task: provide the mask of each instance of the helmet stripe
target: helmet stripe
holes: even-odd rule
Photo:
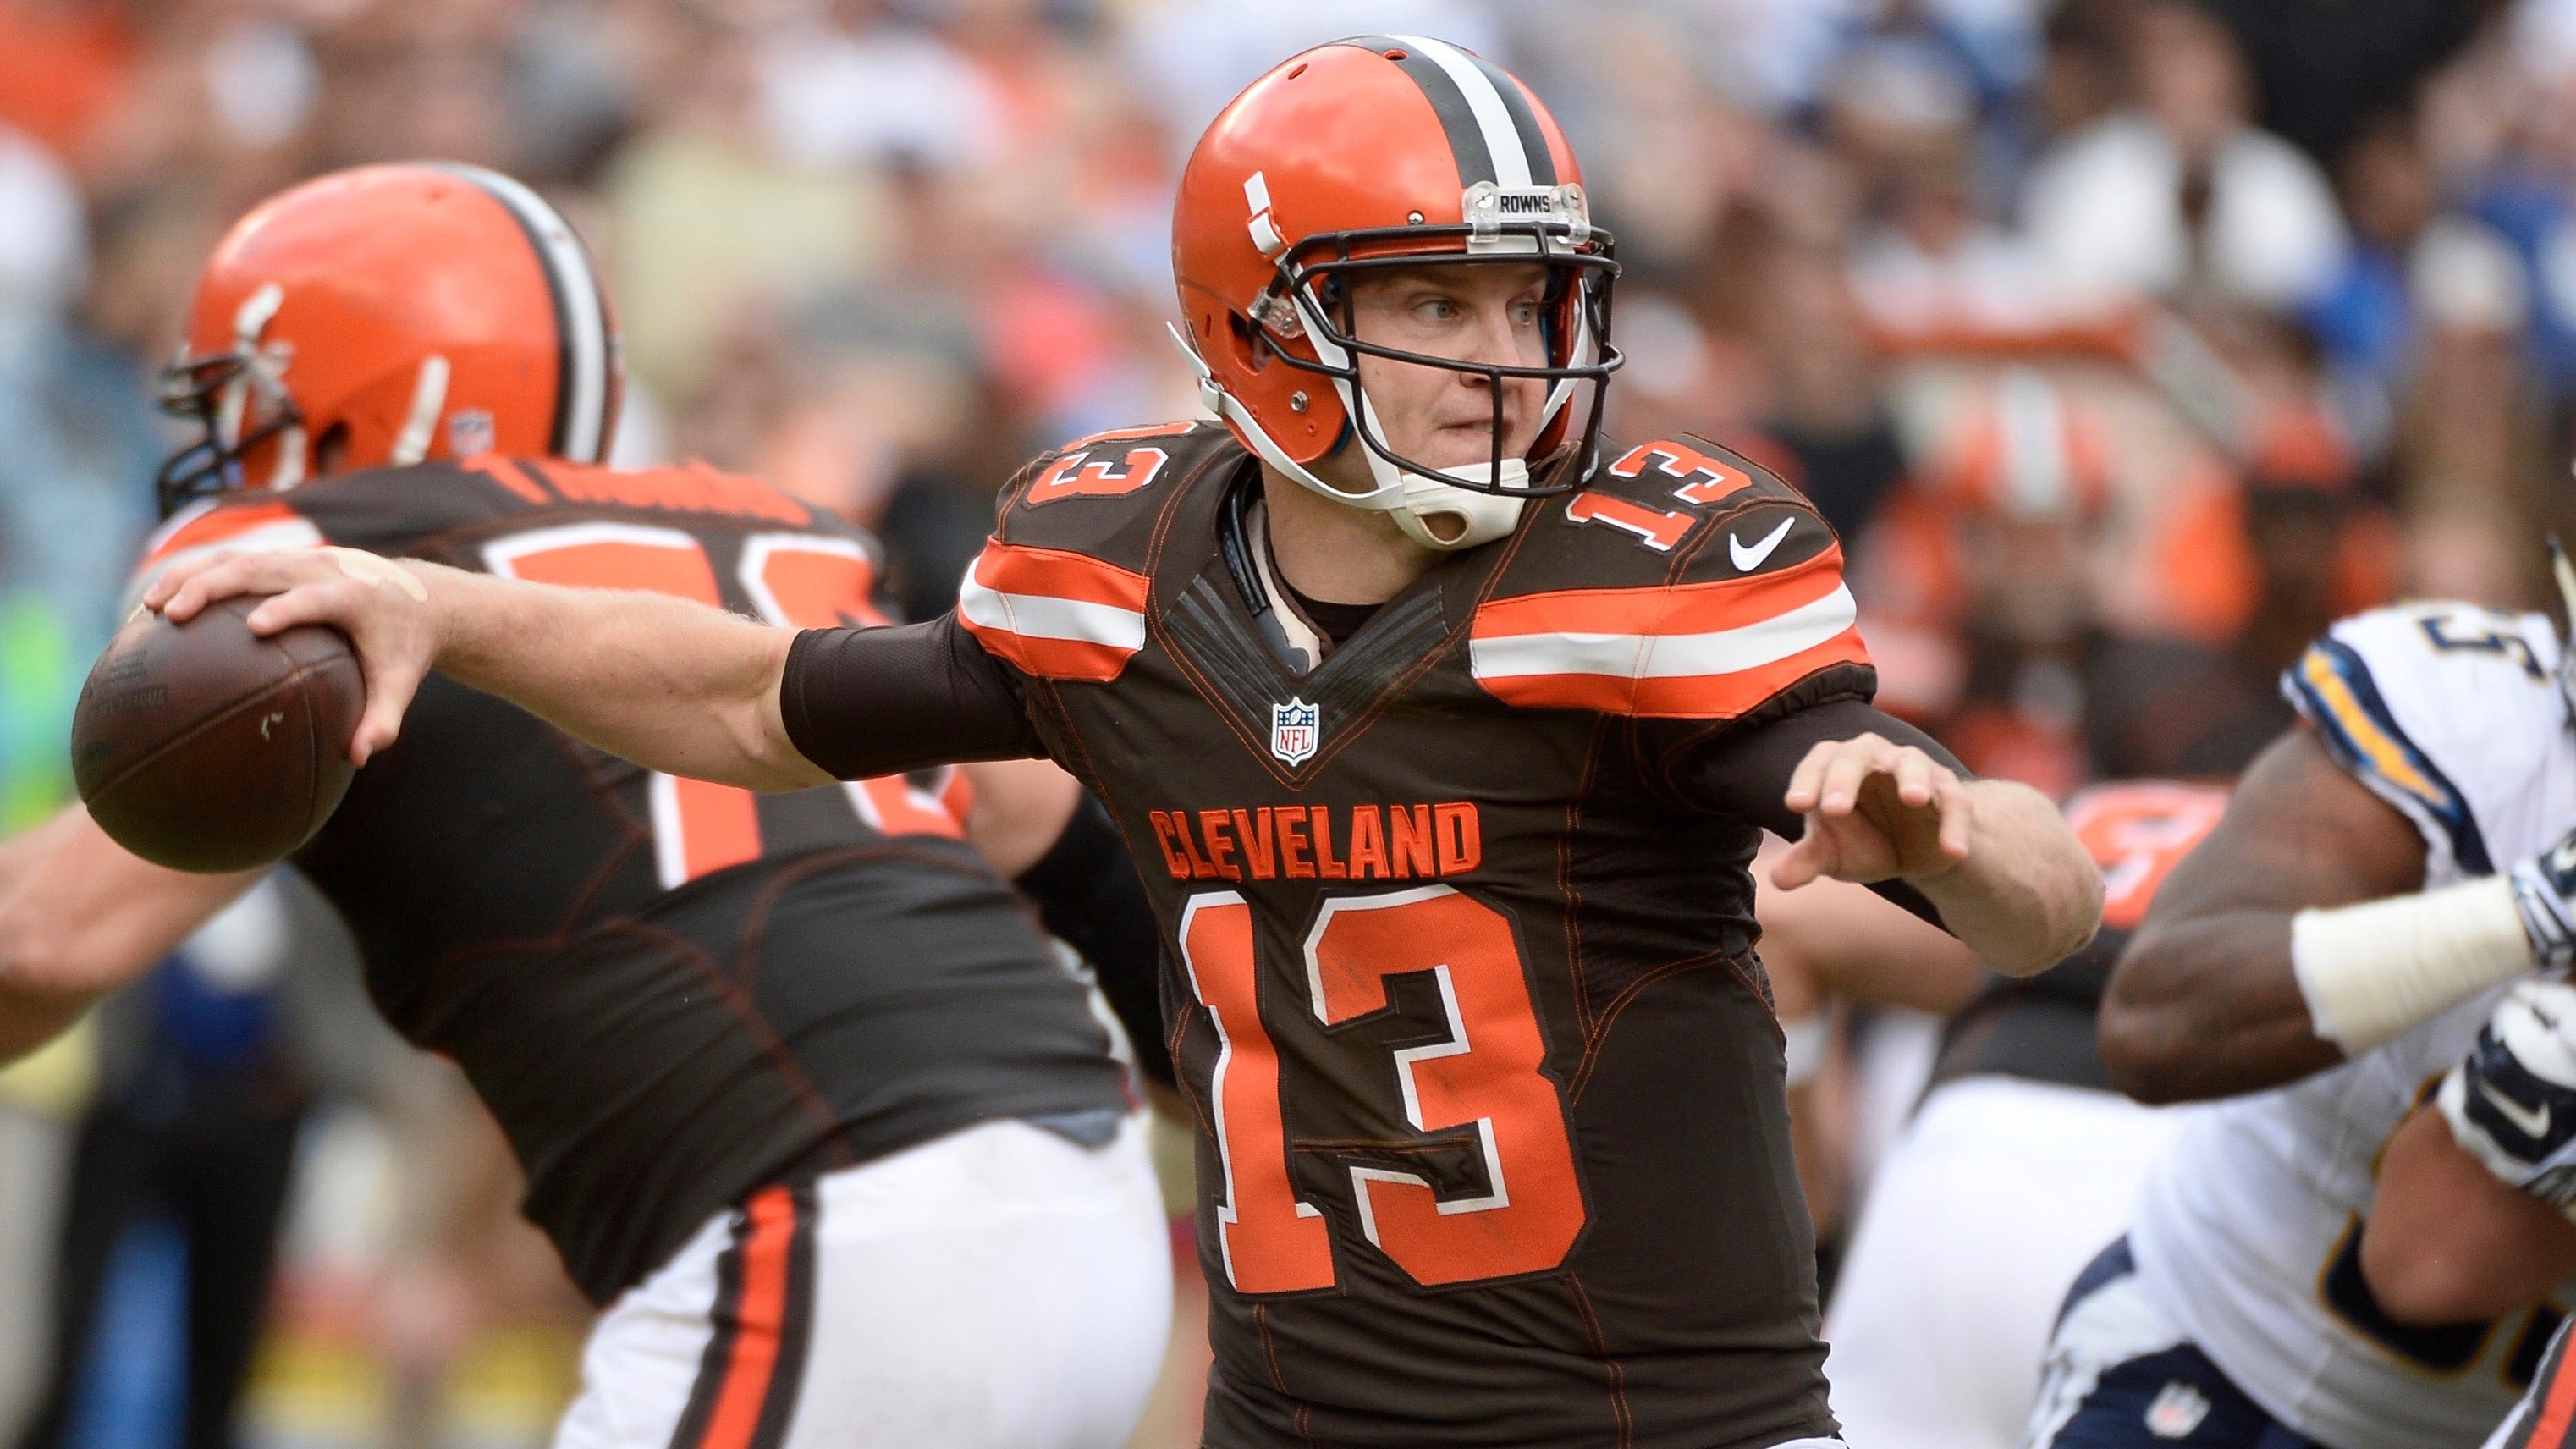
[[[599,462],[605,453],[609,379],[607,322],[599,285],[584,248],[561,215],[526,185],[489,169],[448,162],[439,167],[472,183],[503,205],[528,237],[547,282],[560,342],[558,381],[549,452],[579,462]]]
[[[1492,164],[1490,179],[1503,188],[1526,188],[1533,184],[1532,169],[1525,143],[1497,84],[1475,58],[1449,44],[1429,37],[1397,36],[1397,42],[1415,54],[1428,55],[1463,98]]]
[[[1496,92],[1520,141],[1533,186],[1554,187],[1559,180],[1545,135],[1538,122],[1536,112],[1522,88],[1510,74],[1491,62],[1467,52],[1468,57],[1485,76]]]
[[[1442,127],[1457,166],[1462,190],[1479,182],[1501,182],[1486,131],[1470,101],[1451,72],[1429,53],[1427,43],[1410,37],[1377,35],[1352,38],[1342,43],[1386,53],[1399,52],[1403,58],[1394,62],[1423,91]]]

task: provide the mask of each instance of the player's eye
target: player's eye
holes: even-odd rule
[[[1443,296],[1428,296],[1415,303],[1415,315],[1425,321],[1446,322],[1457,320],[1461,312],[1454,299]]]

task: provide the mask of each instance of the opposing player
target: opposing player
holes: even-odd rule
[[[371,675],[361,753],[394,740],[412,683],[433,665],[656,769],[781,789],[955,760],[1049,755],[1095,788],[1140,856],[1168,948],[1168,1037],[1198,1117],[1202,1246],[1213,1298],[1209,1445],[1529,1445],[1725,1449],[1830,1442],[1809,1235],[1787,1151],[1780,1042],[1755,959],[1748,863],[1762,825],[1801,839],[1776,871],[1791,886],[1825,873],[1881,883],[2014,972],[2041,969],[2088,936],[2100,880],[2047,801],[2018,785],[1960,781],[1921,737],[1878,712],[1833,537],[1795,492],[1713,445],[1673,440],[1607,450],[1598,435],[1613,264],[1557,125],[1514,78],[1435,39],[1369,36],[1304,52],[1258,81],[1216,119],[1185,170],[1174,228],[1182,314],[1222,424],[1164,423],[1083,440],[1013,479],[955,616],[888,632],[765,628],[678,600],[546,588],[407,563],[382,583],[344,575],[331,559],[227,558],[173,572],[149,597],[179,619],[225,593],[274,591],[253,627],[328,616],[350,631]]]
[[[2110,968],[2169,873],[2219,822],[2227,792],[2207,785],[2137,779],[2091,787],[2066,802],[2066,818],[2106,878],[2102,931],[2078,954],[2037,978],[1998,978],[1946,1024],[1930,1084],[1912,1121],[1878,1168],[1825,1319],[1836,1407],[1857,1443],[1905,1444],[1910,1449],[2005,1449],[2018,1441],[2029,1417],[2055,1315],[2076,1275],[2128,1222],[2144,1179],[2183,1125],[2183,1114],[2134,1104],[2113,1089],[2096,1044],[2095,1017]]]
[[[2434,603],[2380,611],[2339,623],[2286,673],[2285,690],[2305,721],[2254,762],[2209,841],[2173,871],[2114,975],[2101,1018],[2101,1043],[2115,1083],[2151,1102],[2246,1094],[2196,1115],[2148,1183],[2128,1233],[2079,1281],[2057,1333],[2030,1441],[2042,1445],[2144,1444],[2194,1431],[2200,1443],[2249,1445],[2288,1432],[2333,1449],[2476,1445],[2512,1403],[2552,1320],[2525,1303],[2494,1321],[2429,1328],[2404,1322],[2375,1295],[2361,1260],[2378,1156],[2426,1090],[2468,1050],[2506,982],[2569,957],[2567,828],[2576,817],[2576,756],[2560,642],[2547,620]]]
[[[501,701],[442,679],[419,694],[401,745],[377,753],[298,865],[340,909],[361,946],[372,998],[410,1041],[455,1060],[501,1123],[529,1180],[525,1207],[602,1313],[558,1444],[639,1449],[830,1445],[1118,1446],[1133,1425],[1160,1361],[1169,1314],[1168,1261],[1154,1186],[1118,1069],[1080,989],[966,836],[1019,870],[1055,846],[1038,873],[1079,877],[1118,850],[1105,828],[1086,843],[1070,781],[992,775],[970,810],[962,777],[889,775],[772,797],[641,770],[588,749]],[[393,568],[353,547],[512,577],[674,595],[795,625],[873,622],[871,541],[760,484],[697,467],[620,473],[595,464],[617,408],[617,338],[583,252],[560,217],[515,181],[468,167],[399,166],[344,171],[274,197],[225,237],[202,276],[173,390],[208,432],[163,473],[176,513],[151,546],[145,578],[218,550],[269,549]],[[145,966],[256,878],[177,875],[127,856],[77,809],[0,852],[0,1057],[23,1052]]]

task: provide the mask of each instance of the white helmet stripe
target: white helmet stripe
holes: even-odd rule
[[[1475,118],[1493,163],[1496,183],[1501,188],[1527,188],[1533,184],[1529,160],[1506,103],[1485,71],[1469,56],[1449,44],[1429,37],[1399,36],[1394,38],[1434,61],[1459,89]]]
[[[578,462],[598,462],[604,457],[608,377],[608,329],[600,289],[585,249],[560,214],[531,189],[512,178],[481,167],[449,162],[441,167],[473,183],[507,207],[532,239],[555,299],[565,355],[552,445],[562,456]]]

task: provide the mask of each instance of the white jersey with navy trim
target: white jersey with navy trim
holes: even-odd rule
[[[2414,1449],[2476,1445],[2514,1402],[2557,1316],[2546,1308],[2487,1324],[2410,1331],[2381,1315],[2359,1273],[2360,1228],[2373,1202],[2377,1157],[2395,1129],[2472,1044],[2501,986],[2346,1063],[2284,1088],[2220,1104],[2194,1118],[2144,1191],[2131,1234],[2143,1288],[2201,1350],[2273,1417],[2334,1449]],[[2551,845],[2576,819],[2576,743],[2554,675],[2560,645],[2548,620],[2441,603],[2378,610],[2339,623],[2284,675],[2284,691],[2341,766],[2412,819],[2424,838],[2427,887],[2491,873]]]

